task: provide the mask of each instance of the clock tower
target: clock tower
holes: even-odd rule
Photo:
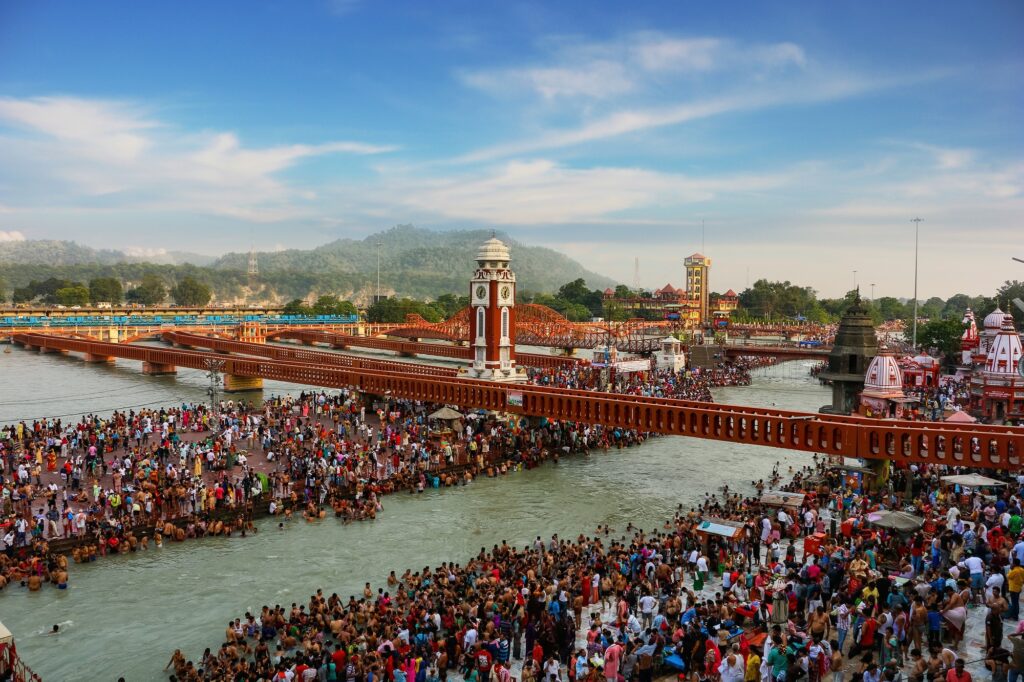
[[[477,265],[470,284],[470,346],[473,350],[472,365],[466,369],[465,374],[470,377],[500,381],[523,381],[527,377],[516,367],[514,342],[515,318],[515,296],[516,276],[509,267],[510,259],[510,249],[497,238],[493,237],[481,245],[476,257]]]

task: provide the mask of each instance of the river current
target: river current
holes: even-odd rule
[[[482,548],[506,540],[516,546],[557,533],[564,537],[593,533],[599,523],[621,532],[629,522],[647,528],[660,527],[679,504],[690,506],[727,483],[736,490],[749,491],[752,479],[767,478],[777,460],[783,468],[810,463],[807,454],[679,437],[661,437],[637,447],[565,459],[559,463],[459,487],[383,498],[384,512],[375,521],[343,525],[331,517],[312,524],[296,518],[279,531],[276,519],[257,522],[259,533],[246,538],[208,538],[71,566],[69,590],[59,591],[47,585],[37,593],[10,586],[0,593],[0,619],[13,633],[21,656],[45,681],[125,678],[128,682],[167,679],[162,670],[175,647],[197,661],[205,647],[217,648],[229,620],[265,605],[303,603],[317,588],[346,597],[360,592],[365,581],[381,587],[389,571],[417,570],[448,560],[463,563]],[[73,418],[84,411],[105,414],[117,408],[166,405],[207,399],[204,372],[181,369],[176,377],[143,377],[136,363],[121,361],[111,366],[86,365],[76,358],[32,353],[17,349],[0,356],[0,423],[45,416]],[[807,374],[810,363],[793,362],[755,371],[753,386],[714,390],[718,402],[814,411],[829,400],[829,392]],[[264,396],[301,391],[300,387],[266,381]],[[60,635],[47,635],[53,624],[61,624]]]

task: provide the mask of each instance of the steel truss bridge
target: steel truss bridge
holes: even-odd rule
[[[881,420],[852,416],[841,416],[565,389],[528,385],[511,385],[430,373],[432,367],[414,370],[397,361],[372,361],[379,364],[327,364],[317,351],[297,349],[291,357],[252,357],[252,348],[222,345],[219,353],[112,343],[40,334],[16,334],[14,342],[44,352],[71,352],[84,354],[87,360],[108,362],[118,358],[138,361],[151,368],[171,370],[179,366],[205,370],[211,361],[217,361],[226,374],[334,388],[351,387],[368,394],[499,411],[526,416],[582,422],[620,428],[833,455],[922,464],[940,464],[1018,470],[1024,446],[1024,429],[1018,427]]]

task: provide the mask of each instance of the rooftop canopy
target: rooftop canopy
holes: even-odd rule
[[[972,487],[1002,487],[1007,485],[1005,482],[977,474],[966,474],[962,475],[955,475],[945,476],[940,479],[943,483]]]

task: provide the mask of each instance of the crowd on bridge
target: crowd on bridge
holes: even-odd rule
[[[624,536],[605,526],[572,539],[538,537],[522,548],[498,543],[459,564],[449,561],[387,577],[386,583],[351,596],[319,590],[305,603],[266,605],[229,622],[221,645],[194,662],[177,650],[168,665],[175,679],[344,680],[348,682],[440,682],[450,677],[473,681],[647,682],[666,669],[686,679],[731,682],[934,680],[957,682],[984,679],[1017,681],[1024,669],[1024,632],[1019,605],[1024,576],[1023,476],[1005,479],[998,488],[972,489],[941,485],[937,468],[897,470],[889,484],[874,492],[862,491],[847,470],[816,461],[772,494],[758,495],[782,478],[779,471],[769,483],[737,481],[750,495],[726,489],[697,508],[680,510],[659,529],[626,528]],[[919,529],[902,532],[874,525],[877,513],[903,509],[923,520]],[[796,504],[773,504],[787,492]]]
[[[769,357],[745,356],[732,361],[722,362],[712,368],[697,367],[676,372],[668,369],[621,372],[594,365],[584,364],[555,368],[532,368],[528,370],[531,382],[541,385],[580,390],[602,390],[622,394],[674,398],[706,402],[715,402],[710,389],[731,386],[748,386],[751,382],[751,369],[774,364],[774,359]]]

